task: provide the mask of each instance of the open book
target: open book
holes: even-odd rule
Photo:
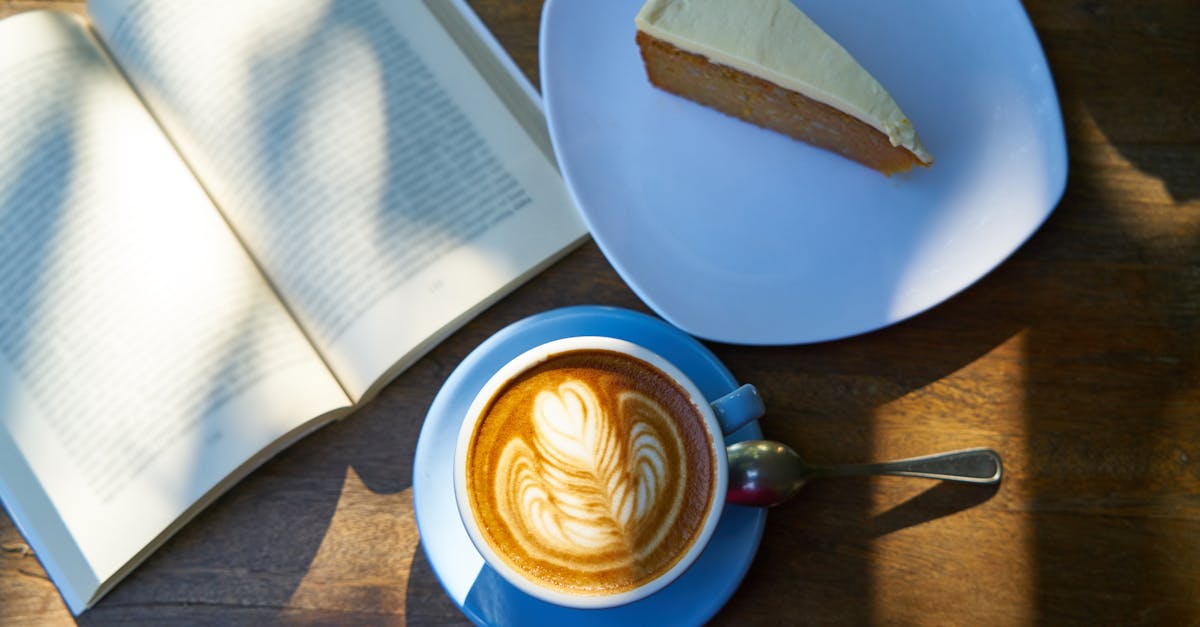
[[[89,22],[57,12],[26,12],[0,22],[0,497],[75,614],[92,604],[186,521],[253,468],[306,433],[348,412],[462,323],[582,240],[586,232],[555,168],[536,94],[461,0],[92,0]]]

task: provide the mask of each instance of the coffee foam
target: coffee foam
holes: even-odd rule
[[[713,501],[714,467],[711,442],[697,410],[684,391],[651,365],[618,353],[588,349],[560,355],[517,379],[497,393],[475,431],[468,456],[470,498],[482,534],[512,568],[544,586],[586,594],[607,594],[635,588],[667,571],[690,546]]]

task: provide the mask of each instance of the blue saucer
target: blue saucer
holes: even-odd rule
[[[732,391],[739,384],[721,362],[695,339],[657,319],[639,313],[611,307],[581,306],[554,310],[526,318],[499,331],[469,354],[448,378],[431,405],[418,440],[414,462],[413,491],[414,509],[422,545],[432,568],[451,598],[474,623],[481,625],[515,625],[556,624],[584,627],[589,625],[700,624],[711,618],[731,596],[748,570],[762,536],[767,510],[727,505],[709,545],[689,570],[666,588],[642,600],[619,607],[596,610],[571,609],[549,604],[524,594],[487,567],[469,539],[455,505],[451,465],[460,422],[476,392],[494,372],[519,353],[547,341],[579,335],[604,335],[634,341],[670,360],[683,370],[710,400]],[[762,437],[758,422],[752,422],[725,439],[728,443]]]

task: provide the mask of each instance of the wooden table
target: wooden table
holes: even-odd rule
[[[740,379],[758,384],[771,410],[762,428],[812,460],[842,462],[904,457],[960,447],[991,446],[1005,457],[1007,476],[997,490],[892,478],[814,482],[793,501],[770,512],[763,543],[749,574],[714,624],[851,623],[962,625],[1073,624],[1197,624],[1200,619],[1200,104],[1200,14],[1193,0],[1026,0],[1058,85],[1069,138],[1070,176],[1065,198],[1049,220],[1013,257],[964,293],[910,321],[856,338],[817,345],[771,348],[711,345]],[[562,306],[596,302],[647,311],[590,243],[483,314],[406,372],[360,414],[313,435],[260,469],[196,519],[78,622],[171,624],[199,622],[465,623],[438,583],[420,547],[412,511],[412,458],[422,419],[438,387],[459,361],[490,334],[525,316]],[[72,620],[36,559],[6,516],[0,516],[0,623],[68,622]],[[472,4],[530,77],[537,81],[538,1],[475,0]],[[0,16],[49,4],[82,12],[82,2],[2,1]]]

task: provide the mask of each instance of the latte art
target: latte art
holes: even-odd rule
[[[686,483],[686,468],[679,464],[684,447],[678,427],[655,401],[637,392],[621,392],[617,406],[622,422],[608,415],[587,383],[575,380],[561,384],[557,390],[540,392],[535,399],[532,415],[535,437],[532,447],[519,438],[506,444],[496,472],[496,501],[504,504],[499,513],[529,554],[564,567],[580,567],[593,571],[634,565],[657,549],[680,509],[684,495],[667,487]],[[579,564],[581,555],[607,555],[610,559]]]
[[[712,502],[713,467],[711,444],[697,411],[683,391],[652,366],[621,354],[590,350],[560,355],[509,384],[496,395],[474,434],[467,462],[470,468],[469,491],[474,514],[485,537],[513,568],[541,585],[583,594],[605,594],[635,588],[667,571],[687,549]]]

